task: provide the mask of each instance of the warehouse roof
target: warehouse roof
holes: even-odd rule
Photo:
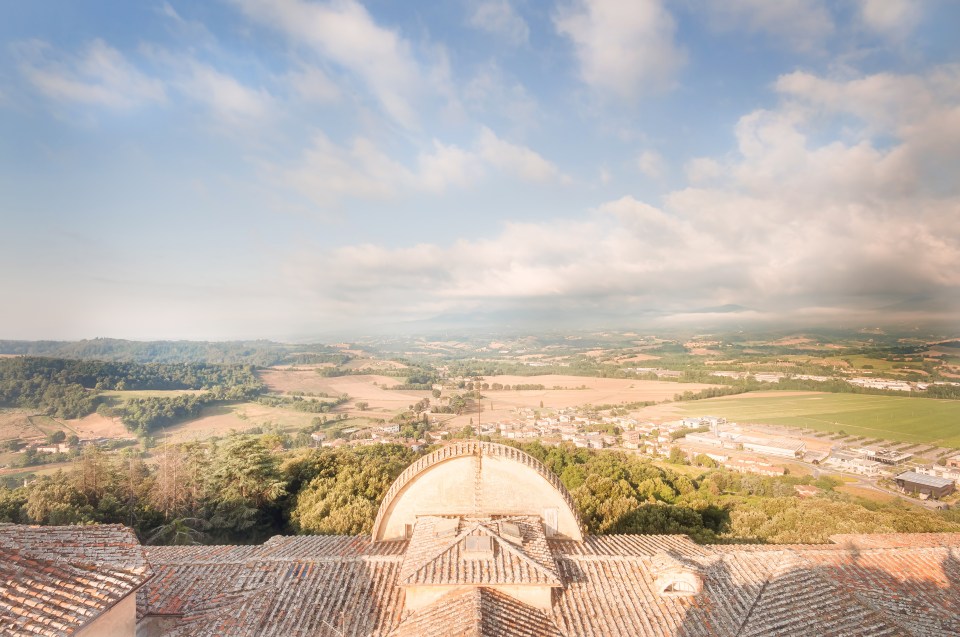
[[[921,485],[937,488],[941,488],[953,485],[954,481],[951,479],[938,477],[919,473],[912,471],[907,471],[896,476],[895,480],[901,480]]]

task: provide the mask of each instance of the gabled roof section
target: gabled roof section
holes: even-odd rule
[[[502,585],[533,584],[543,586],[562,586],[558,571],[546,541],[541,521],[535,516],[520,516],[498,519],[447,518],[426,515],[418,520],[400,574],[399,585]],[[468,546],[469,539],[476,536],[489,538],[493,553],[472,553]],[[519,544],[500,536],[502,524],[517,525],[523,540]],[[447,534],[448,524],[451,519],[458,521],[455,533]]]
[[[516,600],[509,596],[487,588],[479,587],[455,590],[434,603],[410,615],[391,633],[389,637],[500,637],[506,635],[521,637],[563,637],[551,618],[544,612]]]
[[[0,525],[0,635],[73,635],[142,585],[150,576],[143,552],[132,531],[121,526],[59,527],[37,527],[14,525]]]

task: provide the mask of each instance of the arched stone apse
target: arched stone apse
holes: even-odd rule
[[[522,451],[506,445],[476,441],[464,441],[448,445],[422,458],[407,468],[392,485],[381,503],[371,534],[374,541],[403,539],[409,537],[418,515],[458,516],[536,515],[542,517],[547,536],[582,541],[582,526],[572,498],[557,476],[539,461]]]

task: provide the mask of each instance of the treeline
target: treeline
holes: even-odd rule
[[[723,470],[705,470],[701,475],[692,477],[654,464],[638,457],[615,452],[543,446],[539,443],[516,445],[539,459],[560,476],[566,487],[570,490],[588,530],[593,533],[685,533],[702,542],[741,542],[810,543],[827,542],[831,534],[842,533],[960,531],[960,517],[957,512],[937,513],[909,507],[898,500],[890,504],[881,504],[832,491],[836,483],[828,479],[814,480],[810,477],[766,477]],[[798,498],[793,487],[798,484],[813,484],[824,490],[819,498]]]
[[[214,401],[210,394],[195,395],[185,394],[176,397],[164,398],[157,397],[135,398],[130,399],[118,407],[104,409],[107,415],[118,416],[127,428],[138,435],[144,435],[156,429],[194,418],[199,417],[202,407]]]
[[[351,534],[369,532],[379,503],[391,483],[418,455],[399,445],[379,445],[352,450],[302,449],[279,451],[294,441],[288,436],[272,433],[258,436],[239,434],[209,443],[192,442],[162,447],[149,465],[138,452],[126,451],[111,456],[89,447],[71,470],[37,478],[27,485],[14,488],[0,487],[0,522],[46,524],[123,523],[134,528],[142,542],[151,544],[258,543],[275,534],[296,532]]]
[[[343,394],[332,400],[319,400],[316,398],[297,396],[288,397],[284,396],[262,395],[257,398],[257,402],[266,406],[275,407],[286,408],[309,413],[327,413],[339,406],[344,404],[351,399],[347,394]]]
[[[163,364],[146,364],[58,359],[33,357],[0,358],[0,405],[32,409],[59,418],[76,418],[92,413],[101,402],[97,394],[98,390],[207,390],[206,400],[240,400],[255,396],[263,389],[251,366],[239,365],[218,365],[191,363]],[[155,411],[163,409],[162,402],[170,399],[137,399],[153,401],[143,408]]]
[[[960,387],[949,385],[930,385],[926,391],[908,392],[865,387],[851,384],[843,379],[833,379],[822,381],[784,377],[777,383],[761,382],[750,378],[736,379],[725,377],[713,376],[707,370],[687,370],[679,380],[683,382],[712,383],[725,386],[721,388],[711,388],[695,393],[689,391],[679,395],[675,400],[691,400],[744,393],[752,391],[810,391],[853,394],[942,399],[960,399]]]
[[[268,366],[280,364],[303,364],[333,362],[340,364],[347,362],[350,357],[329,346],[317,344],[286,344],[264,340],[216,342],[190,341],[132,341],[117,339],[99,338],[79,341],[22,341],[0,340],[0,354],[106,361],[146,363],[207,363],[216,364]]]
[[[507,391],[514,390],[518,391],[527,390],[545,390],[546,386],[539,383],[523,383],[511,385],[497,382],[491,383],[476,381],[458,381],[455,386],[459,389],[465,389],[469,391],[480,390],[485,391],[489,390],[496,391]],[[553,389],[560,389],[556,387]]]
[[[279,533],[340,534],[370,533],[379,504],[393,480],[420,455],[400,445],[376,445],[351,449],[289,449],[297,440],[277,432],[260,435],[239,434],[207,443],[192,442],[160,448],[149,465],[133,450],[110,456],[89,448],[69,471],[38,478],[26,486],[0,489],[0,521],[38,524],[121,523],[134,527],[145,543],[253,543]],[[834,533],[960,531],[960,515],[957,511],[931,512],[896,503],[884,504],[859,499],[833,491],[837,483],[827,479],[786,477],[772,478],[708,469],[691,476],[624,453],[529,444],[517,445],[546,464],[568,488],[589,533],[685,533],[702,542],[760,541],[786,543],[824,542]],[[794,485],[811,483],[823,491],[814,498],[797,498]]]
[[[435,383],[439,383],[439,377],[435,371],[427,366],[415,364],[409,364],[406,368],[398,369],[379,369],[375,370],[376,375],[388,376],[405,379],[403,383],[393,386],[392,389],[401,390],[407,390],[430,391]],[[318,374],[324,377],[340,377],[350,375],[366,375],[374,372],[370,368],[350,369],[344,369],[340,367],[324,367],[316,370]]]
[[[37,357],[0,358],[0,381],[30,381],[40,379],[65,385],[76,384],[88,389],[123,390],[188,390],[211,389],[216,386],[261,386],[251,365],[219,365],[202,363],[148,364],[60,359]]]
[[[732,387],[726,386],[716,387],[706,388],[698,392],[686,391],[682,393],[675,394],[674,401],[686,401],[706,399],[745,393],[751,390],[737,386]]]

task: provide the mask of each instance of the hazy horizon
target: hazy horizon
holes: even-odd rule
[[[37,1],[9,7],[0,23],[0,269],[0,339],[313,339],[328,335],[503,325],[509,328],[551,327],[935,325],[960,328],[960,14],[958,2],[905,0],[669,2],[464,0],[444,4],[289,0],[228,0],[202,3],[163,0],[145,3]]]

